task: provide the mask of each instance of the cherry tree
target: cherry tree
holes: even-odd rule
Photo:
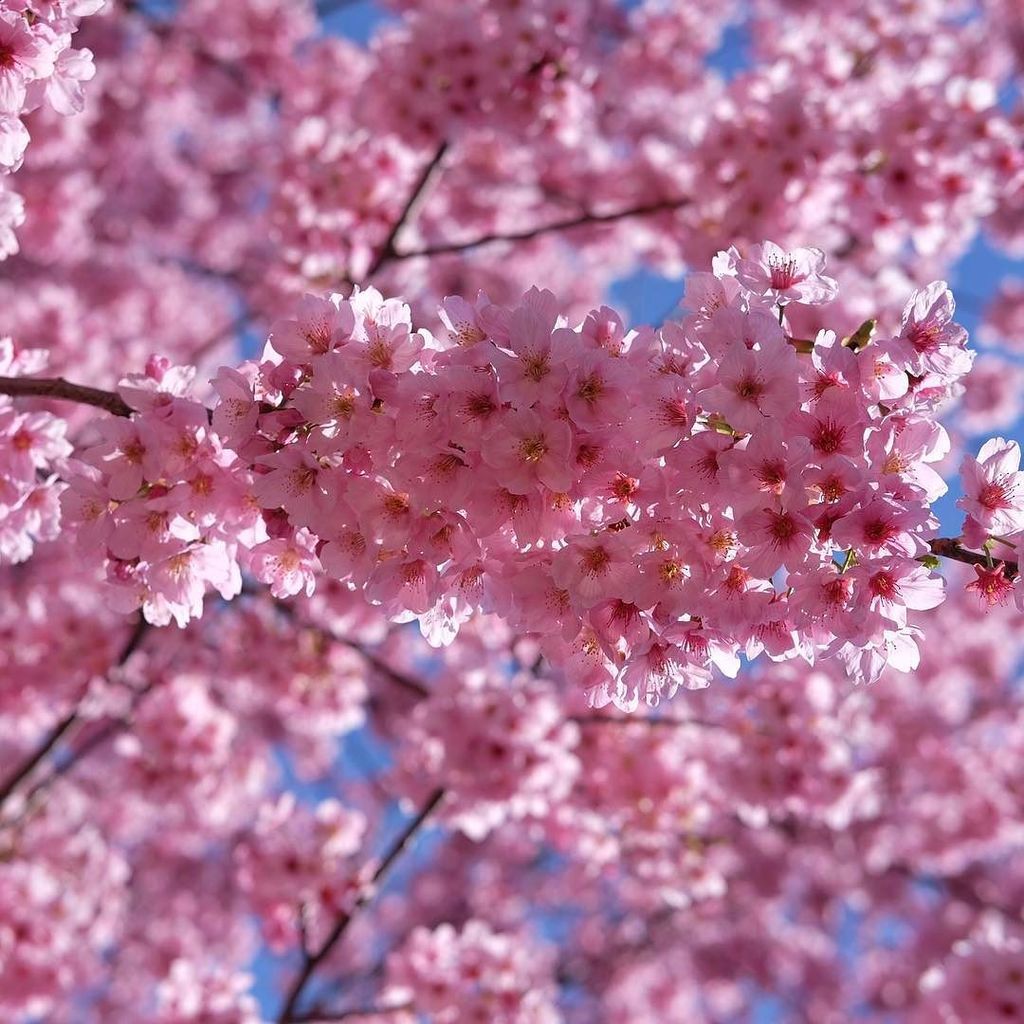
[[[1013,257],[1024,251],[1024,18],[1015,0],[747,0],[711,5],[685,0],[389,0],[366,46],[333,31],[348,5],[327,0],[0,0],[0,1017],[15,1024],[290,1024],[358,1018],[386,1024],[811,1021],[1003,1022],[1024,1019],[1024,713],[1016,674],[1024,647],[1024,475],[1013,430],[1021,409],[1024,291],[1011,279],[957,302],[948,282],[982,245]],[[626,279],[678,281],[672,307],[638,324],[608,296]],[[720,69],[740,38],[748,51],[738,71]]]

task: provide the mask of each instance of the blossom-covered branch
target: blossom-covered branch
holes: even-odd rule
[[[837,292],[818,250],[783,251],[768,242],[747,256],[721,253],[714,274],[692,277],[684,320],[655,331],[627,332],[611,309],[595,310],[574,330],[558,319],[554,296],[534,289],[514,308],[450,298],[442,311],[448,343],[412,331],[408,309],[371,289],[346,299],[306,300],[298,318],[273,327],[274,358],[246,372],[224,368],[214,383],[222,399],[212,415],[187,397],[190,375],[158,361],[119,389],[136,414],[130,424],[100,426],[107,438],[85,457],[94,469],[73,479],[63,504],[73,523],[89,525],[87,553],[102,552],[157,625],[198,615],[207,584],[229,599],[240,591],[242,568],[269,584],[278,598],[314,588],[317,567],[360,587],[392,615],[416,614],[424,631],[443,643],[474,610],[497,610],[526,634],[537,630],[541,607],[557,607],[563,637],[544,636],[542,652],[595,700],[633,708],[641,697],[695,684],[712,666],[735,673],[740,652],[796,653],[782,638],[805,631],[822,650],[838,651],[855,675],[874,679],[886,661],[910,662],[916,655],[905,611],[939,603],[942,583],[917,562],[936,540],[929,505],[945,488],[928,464],[944,454],[945,434],[928,416],[971,365],[964,331],[952,321],[952,298],[940,281],[909,301],[898,334],[867,344],[845,345],[821,331],[804,358],[792,351],[787,328],[795,306],[830,303]],[[182,497],[180,537],[155,563],[143,556],[148,542],[129,522],[149,522],[168,540],[172,520],[144,511],[170,487]],[[1015,499],[983,482],[985,500],[1005,503],[992,525],[1013,528]],[[481,553],[496,544],[514,570],[502,585]],[[475,544],[454,561],[453,515]],[[435,539],[417,542],[415,508],[428,512]],[[565,540],[540,558],[532,544],[555,528]],[[717,511],[708,519],[689,480],[696,475]],[[656,479],[675,496],[670,507],[645,494]],[[646,525],[658,521],[676,539],[653,541]],[[964,548],[943,542],[934,549],[964,561]],[[783,591],[768,582],[781,567],[789,574]],[[535,526],[520,518],[537,501]],[[861,601],[869,618],[849,615]],[[257,503],[238,501],[251,487]],[[565,402],[567,422],[552,415]],[[766,622],[781,632],[769,643]]]

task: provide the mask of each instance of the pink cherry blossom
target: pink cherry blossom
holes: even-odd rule
[[[991,534],[1009,534],[1024,529],[1024,475],[1019,471],[1020,449],[1016,442],[1000,438],[992,438],[983,445],[977,457],[965,456],[960,469],[964,495],[957,503],[979,527]]]
[[[799,400],[793,372],[796,357],[785,345],[777,345],[769,350],[748,350],[745,346],[737,344],[731,347],[721,360],[716,377],[717,383],[702,396],[702,402],[722,415],[731,426],[744,433],[755,430],[769,419],[778,420],[798,408]]]
[[[737,262],[737,276],[741,285],[757,295],[768,295],[779,301],[792,301],[808,304],[818,304],[830,301],[835,297],[838,287],[835,281],[822,273],[826,262],[825,253],[820,249],[802,248],[786,251],[774,243],[767,241],[760,245],[753,246],[748,257]]]
[[[906,306],[900,333],[895,340],[899,347],[893,349],[913,372],[920,374],[930,371],[946,374],[961,373],[970,366],[973,356],[965,347],[967,336],[963,328],[952,321],[955,305],[952,295],[944,281],[936,281],[920,292]]]
[[[567,490],[571,479],[569,464],[571,437],[569,425],[557,422],[546,422],[534,411],[526,409],[505,414],[488,432],[483,441],[481,456],[487,464],[500,474],[502,485],[515,493],[525,494],[540,484],[557,492]]]
[[[34,27],[16,12],[0,12],[0,110],[10,114],[20,113],[25,100],[27,85],[33,80],[45,78],[53,72],[56,53],[56,40],[51,37],[45,23]]]
[[[978,565],[974,567],[977,578],[966,586],[967,591],[973,593],[981,603],[989,607],[999,604],[1005,604],[1010,598],[1014,590],[1012,582],[1005,577],[1004,563],[1000,562],[990,567]]]

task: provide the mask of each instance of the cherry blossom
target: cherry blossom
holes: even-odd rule
[[[1020,450],[1016,442],[1009,442],[1002,438],[993,438],[984,444],[976,457],[966,456],[960,470],[966,495],[957,503],[977,526],[992,534],[1011,534],[1024,528],[1024,476],[1019,472]]]
[[[826,302],[835,297],[837,290],[837,283],[823,274],[826,258],[823,250],[802,248],[787,252],[771,241],[752,248],[748,257],[737,263],[737,276],[741,284],[753,294],[769,295],[779,301],[793,301],[811,304]]]

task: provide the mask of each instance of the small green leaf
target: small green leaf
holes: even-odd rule
[[[871,341],[877,326],[877,320],[873,318],[865,321],[848,337],[843,340],[843,345],[857,351],[867,346]]]

